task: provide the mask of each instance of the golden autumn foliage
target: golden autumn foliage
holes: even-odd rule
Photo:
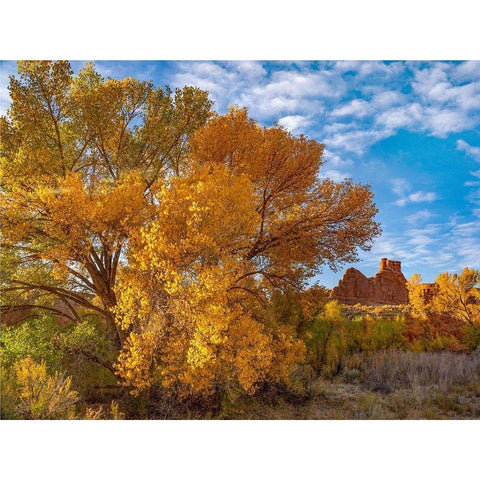
[[[412,307],[415,314],[421,316],[433,316],[438,315],[450,319],[465,323],[477,329],[480,329],[480,271],[465,267],[461,274],[445,272],[438,275],[428,294],[426,294],[420,276],[416,273],[409,281],[409,296]]]
[[[439,275],[434,284],[423,284],[420,275],[416,274],[410,279],[408,284],[411,309],[411,315],[408,321],[407,335],[410,341],[416,343],[419,350],[423,350],[426,344],[437,350],[447,349],[453,351],[475,350],[480,340],[480,306],[479,271],[465,267],[460,274],[444,272]]]
[[[253,300],[248,290],[258,287],[252,279],[246,287],[237,286],[237,280],[244,275],[249,263],[243,258],[255,229],[256,218],[252,187],[245,177],[233,175],[221,164],[212,170],[202,167],[195,173],[186,178],[178,178],[158,190],[157,195],[159,206],[155,220],[133,237],[129,255],[129,269],[124,272],[119,285],[119,303],[116,309],[117,320],[124,330],[131,331],[126,347],[119,358],[118,371],[125,383],[140,391],[157,381],[181,394],[209,394],[221,382],[238,382],[246,392],[253,392],[257,383],[268,378],[280,379],[288,377],[288,366],[302,359],[302,345],[292,337],[292,332],[287,329],[268,329],[249,314],[249,306]]]
[[[211,115],[207,93],[191,87],[175,91],[155,89],[151,83],[128,78],[123,80],[103,79],[90,63],[75,76],[67,61],[27,61],[18,63],[18,77],[11,76],[9,89],[12,103],[6,117],[1,118],[2,245],[6,255],[10,254],[8,276],[3,294],[9,299],[5,309],[20,307],[52,309],[52,297],[60,298],[69,308],[65,314],[75,321],[79,320],[74,307],[79,305],[99,313],[109,324],[119,346],[121,341],[110,311],[116,304],[115,289],[116,276],[131,229],[148,221],[152,187],[159,177],[178,171],[188,150],[188,138]],[[26,267],[43,272],[43,277],[27,278],[22,273]]]
[[[437,291],[432,300],[432,307],[435,311],[462,321],[480,330],[480,272],[474,269],[464,268],[461,274],[451,273],[446,272],[439,275],[436,280]]]
[[[213,119],[193,136],[191,154],[195,162],[210,168],[218,164],[223,165],[234,174],[247,176],[253,186],[256,205],[255,211],[259,218],[255,236],[245,257],[260,262],[269,263],[269,267],[260,269],[266,280],[273,281],[278,276],[291,279],[293,283],[320,268],[322,264],[327,263],[334,267],[339,262],[349,262],[357,259],[356,247],[367,248],[372,240],[379,232],[379,225],[372,220],[377,211],[372,201],[373,196],[368,186],[347,181],[336,183],[326,178],[320,179],[324,145],[303,136],[294,137],[281,127],[262,128],[248,117],[246,109],[232,108],[228,114]]]
[[[123,329],[132,333],[116,367],[125,384],[133,387],[138,392],[156,382],[180,394],[212,394],[215,388],[237,385],[247,393],[252,393],[264,380],[287,381],[292,368],[303,358],[305,347],[296,337],[295,327],[268,322],[261,307],[276,290],[290,287],[301,288],[305,280],[327,262],[332,264],[355,257],[354,246],[366,247],[379,228],[373,221],[375,211],[368,188],[348,182],[338,184],[318,177],[323,146],[302,137],[294,137],[279,127],[262,128],[247,116],[244,109],[232,109],[227,115],[214,118],[196,133],[192,141],[191,161],[181,175],[159,186],[155,193],[157,209],[154,220],[132,235],[129,252],[129,268],[123,272],[118,291],[117,320]]]
[[[83,311],[94,312],[106,324],[119,354],[115,368],[121,382],[137,393],[159,386],[180,396],[205,395],[232,389],[252,394],[265,382],[288,382],[291,371],[305,356],[305,346],[293,324],[282,323],[266,313],[266,305],[277,292],[305,289],[307,280],[327,265],[334,268],[339,264],[357,260],[357,249],[369,249],[380,229],[374,218],[376,211],[370,187],[347,180],[338,183],[322,176],[324,145],[303,136],[294,136],[282,127],[260,127],[242,108],[233,108],[225,115],[212,114],[207,93],[191,86],[171,92],[131,78],[121,80],[103,79],[90,63],[75,76],[67,62],[19,62],[19,76],[10,78],[11,109],[1,120],[2,241],[8,273],[2,284],[2,294],[7,300],[5,310],[19,306],[29,309],[43,308],[58,313],[52,298],[59,298],[68,307],[64,316],[79,323]],[[317,299],[308,308],[318,309]]]

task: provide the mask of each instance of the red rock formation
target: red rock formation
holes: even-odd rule
[[[389,260],[382,257],[379,272],[373,277],[368,278],[355,268],[351,268],[347,269],[343,277],[339,282],[338,286],[333,288],[331,292],[331,298],[335,299],[342,303],[353,305],[358,303],[368,305],[399,304],[403,304],[408,303],[408,295],[407,282],[401,270],[401,262]]]

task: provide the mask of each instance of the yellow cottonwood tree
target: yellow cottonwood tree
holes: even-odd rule
[[[413,313],[419,316],[431,317],[437,315],[463,322],[468,324],[480,331],[480,271],[466,267],[460,274],[446,272],[439,274],[430,290],[429,294],[426,296],[422,287],[421,279],[420,275],[416,274],[409,280],[409,299],[413,309]]]
[[[118,372],[124,383],[139,392],[157,383],[181,395],[208,394],[233,385],[248,393],[254,392],[263,381],[287,380],[292,367],[303,358],[305,347],[295,336],[294,326],[273,325],[261,307],[276,289],[298,288],[326,262],[334,268],[337,263],[356,259],[356,247],[367,248],[379,229],[373,220],[376,210],[368,187],[347,181],[339,184],[319,177],[323,146],[304,137],[295,137],[280,127],[262,128],[248,117],[246,110],[233,108],[228,114],[214,118],[196,132],[191,142],[190,160],[178,177],[169,180],[157,188],[155,219],[132,235],[129,253],[129,268],[123,271],[118,290],[117,321],[129,337],[117,365]]]
[[[303,345],[293,338],[293,331],[285,328],[268,328],[252,315],[249,287],[238,288],[236,282],[248,267],[244,257],[255,231],[257,216],[252,185],[245,175],[234,175],[221,164],[210,168],[202,167],[187,177],[175,179],[157,191],[158,208],[155,220],[141,229],[132,241],[129,253],[129,267],[122,274],[118,290],[117,320],[123,329],[130,332],[126,347],[119,358],[118,371],[125,384],[133,387],[138,392],[158,382],[180,394],[211,394],[218,384],[237,383],[247,392],[253,392],[260,381],[270,378],[280,379],[288,377],[288,366],[302,358]],[[250,281],[252,292],[256,285]]]
[[[177,173],[181,168],[188,149],[188,141],[193,132],[208,119],[211,105],[206,92],[190,87],[175,91],[155,89],[151,83],[128,78],[123,80],[103,79],[90,63],[75,76],[67,61],[27,61],[18,63],[18,76],[11,76],[9,88],[12,104],[6,116],[1,119],[2,251],[8,256],[9,269],[2,278],[3,313],[20,307],[25,312],[41,308],[59,313],[54,298],[60,299],[68,308],[62,314],[78,321],[78,307],[85,307],[98,313],[106,320],[118,345],[122,343],[121,332],[116,326],[111,311],[116,303],[115,286],[118,269],[128,240],[130,230],[148,221],[154,185],[159,178]],[[27,269],[41,271],[43,275],[26,276],[22,273]]]
[[[460,274],[444,272],[438,276],[436,280],[437,290],[431,302],[434,311],[464,322],[480,331],[480,271],[465,267]]]
[[[430,308],[429,303],[422,286],[423,285],[421,275],[416,272],[408,281],[407,285],[409,292],[409,302],[412,307],[414,313],[418,316],[426,316]]]

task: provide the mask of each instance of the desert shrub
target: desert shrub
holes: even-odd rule
[[[1,419],[14,419],[17,415],[16,407],[17,401],[17,393],[18,387],[15,374],[12,368],[5,363],[1,365],[0,372],[0,415]]]
[[[294,403],[299,404],[309,400],[311,400],[321,395],[324,387],[324,380],[313,368],[310,364],[304,363],[296,368],[292,374],[289,384],[284,384],[283,389],[278,391],[279,396]]]
[[[397,316],[390,318],[385,318],[368,314],[357,315],[351,318],[345,316],[341,305],[334,301],[327,304],[324,308],[307,326],[305,337],[309,362],[315,371],[331,374],[339,372],[343,366],[345,355],[356,352],[383,350],[395,348],[400,349],[406,346],[405,329],[405,322],[403,316]]]
[[[427,350],[432,351],[442,351],[459,352],[463,352],[467,350],[467,348],[463,341],[463,338],[461,339],[456,336],[452,335],[437,335],[434,339],[428,342]]]
[[[71,389],[71,377],[66,377],[64,373],[57,372],[52,375],[47,374],[46,362],[37,363],[29,357],[17,361],[13,366],[14,379],[10,378],[8,389],[15,383],[16,397],[8,399],[15,402],[16,417],[27,419],[71,419],[75,417],[75,405],[78,400],[78,393]]]
[[[480,350],[480,331],[476,328],[469,325],[465,325],[463,329],[463,343],[468,351],[472,352]]]
[[[360,370],[353,368],[344,367],[343,371],[342,372],[342,376],[343,380],[347,383],[352,383],[359,379],[360,374]]]
[[[473,351],[471,344],[475,345],[475,338],[477,334],[476,329],[465,323],[457,319],[435,313],[428,310],[427,313],[421,315],[416,312],[406,317],[406,322],[405,337],[408,344],[408,349],[419,352],[424,351],[436,351],[447,350],[456,352],[463,351]]]
[[[86,420],[121,420],[125,419],[125,413],[121,412],[118,402],[116,400],[112,400],[109,407],[109,411],[105,411],[103,404],[97,407],[86,407],[85,414],[81,417]]]
[[[383,404],[379,395],[372,392],[365,392],[360,394],[357,401],[358,411],[355,418],[358,419],[383,419],[388,418],[388,415]]]
[[[108,360],[113,361],[114,359],[112,346],[110,341],[106,339],[104,333],[99,325],[98,320],[86,319],[74,325],[72,328],[71,328],[55,336],[54,341],[55,346],[59,349],[70,354],[88,356],[101,360]]]

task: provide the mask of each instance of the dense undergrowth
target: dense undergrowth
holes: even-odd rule
[[[295,326],[297,336],[306,346],[305,359],[292,370],[289,381],[260,384],[254,395],[246,395],[233,384],[224,385],[209,397],[177,398],[157,385],[147,392],[136,396],[118,383],[115,375],[107,366],[114,362],[115,348],[103,339],[98,322],[87,320],[73,326],[61,325],[48,315],[19,325],[2,328],[1,358],[2,390],[2,419],[148,419],[308,418],[478,418],[480,414],[480,336],[475,328],[465,323],[427,320],[411,314],[409,307],[343,307],[335,302],[323,302],[313,314],[311,305],[303,306],[279,296],[272,301],[267,312],[278,320]]]

